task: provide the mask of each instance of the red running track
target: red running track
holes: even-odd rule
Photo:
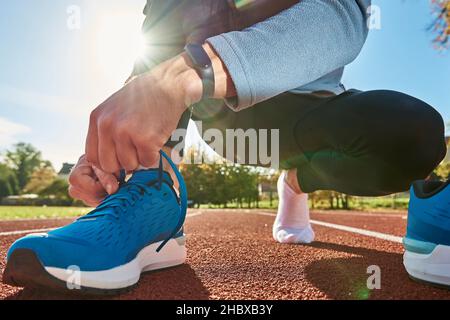
[[[188,241],[188,260],[186,265],[172,269],[143,275],[139,286],[130,292],[113,299],[309,299],[450,299],[450,291],[435,288],[413,282],[408,277],[402,265],[403,248],[399,241],[406,228],[406,213],[315,212],[311,215],[315,222],[316,242],[310,246],[294,245],[281,245],[274,242],[271,235],[274,213],[269,211],[227,210],[191,210],[186,226]],[[67,224],[71,220],[38,220],[28,221],[0,222],[0,271],[3,271],[6,251],[13,241],[22,235],[10,233],[15,231],[52,228]],[[86,298],[75,295],[64,295],[43,290],[15,288],[0,284],[0,299],[75,299]],[[381,290],[371,290],[367,289],[367,267],[377,265],[381,270]],[[372,231],[371,235],[363,235],[364,230]],[[390,240],[382,240],[387,235]]]

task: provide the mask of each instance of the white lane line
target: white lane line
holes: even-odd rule
[[[353,233],[371,237],[380,239],[397,243],[402,243],[402,237],[395,236],[378,232],[357,228],[341,225],[314,220],[310,220],[312,224],[326,227],[334,229]],[[277,215],[272,213],[262,212],[254,212],[254,214],[266,216],[270,216],[274,217]]]
[[[17,235],[29,234],[38,233],[43,233],[48,232],[55,229],[56,228],[48,228],[44,229],[40,229],[22,230],[6,232],[0,232],[0,237],[12,236]],[[204,213],[200,211],[195,213],[189,214],[186,217],[188,218],[198,216],[203,214]]]
[[[189,214],[185,217],[188,217],[186,218],[193,217],[199,216],[203,214],[204,213],[200,211],[198,212],[194,212],[196,213]]]
[[[37,233],[42,233],[47,232],[53,230],[53,228],[50,228],[46,229],[41,229],[23,230],[18,231],[4,232],[0,233],[0,237],[9,236],[26,234]]]
[[[371,237],[380,239],[397,243],[402,243],[402,237],[395,236],[378,232],[362,229],[351,227],[340,225],[324,222],[321,221],[311,220],[311,223],[317,225],[335,229],[348,232],[354,233]]]
[[[342,216],[361,217],[372,217],[389,218],[393,218],[402,219],[406,218],[406,215],[402,214],[391,214],[385,213],[387,214],[380,213],[382,214],[376,213],[354,213],[347,212],[343,213],[337,213],[333,215],[333,213],[331,213],[331,215],[335,216],[336,217]],[[321,215],[330,215],[330,214],[330,213],[316,212],[312,212],[312,214]]]
[[[380,213],[371,213],[351,212],[344,212],[340,213],[317,211],[311,211],[312,215],[333,215],[334,217],[345,216],[366,217],[373,217],[390,218],[407,219],[407,215],[403,214]],[[274,213],[269,211],[264,211],[262,212],[269,213]]]

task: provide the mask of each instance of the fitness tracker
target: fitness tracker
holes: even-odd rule
[[[202,99],[208,99],[213,97],[215,92],[215,80],[213,67],[212,62],[202,45],[196,44],[189,44],[185,46],[185,51],[188,55],[192,63],[194,68],[197,72],[202,80],[203,86],[203,90]]]

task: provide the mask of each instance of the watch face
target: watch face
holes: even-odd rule
[[[193,61],[195,65],[201,68],[207,68],[211,66],[211,61],[209,57],[205,51],[202,46],[195,44],[190,44],[186,46],[187,51]]]

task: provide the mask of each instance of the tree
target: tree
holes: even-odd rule
[[[0,181],[0,201],[3,197],[4,198],[11,195],[12,193],[10,186],[8,182],[9,181],[1,180]]]
[[[314,193],[309,196],[312,202],[312,207],[315,208],[319,204],[324,202],[327,203],[327,207],[332,210],[339,209],[350,210],[350,204],[351,196],[332,191],[325,190],[321,190]]]
[[[14,194],[18,191],[17,182],[15,178],[14,172],[4,164],[0,164],[0,199]]]
[[[258,202],[258,172],[251,168],[218,160],[213,162],[211,158],[209,162],[198,165],[192,164],[184,164],[179,167],[182,172],[187,186],[189,200],[191,200],[198,206],[202,204],[210,204],[218,206],[227,207],[230,202],[236,201],[241,208],[245,202],[250,206],[254,201]],[[192,149],[187,152],[186,157],[199,156],[198,150]]]
[[[15,145],[13,150],[7,151],[5,159],[6,163],[14,172],[18,183],[18,187],[21,192],[27,184],[31,178],[32,173],[38,168],[43,167],[49,167],[52,165],[47,161],[43,161],[42,158],[41,152],[34,147],[30,144],[23,143],[19,143]]]
[[[45,197],[54,197],[61,200],[70,200],[71,198],[68,192],[68,190],[69,186],[67,181],[63,179],[56,178],[51,184],[42,190],[39,194],[40,196]]]
[[[277,193],[277,183],[280,173],[277,171],[266,169],[262,169],[260,174],[258,178],[259,182],[259,184],[264,185],[268,188],[269,196],[269,207],[273,208],[274,194],[276,191]]]
[[[33,172],[29,181],[22,192],[26,193],[39,194],[43,190],[50,186],[55,180],[57,176],[55,170],[51,167],[44,166],[38,168]]]
[[[207,198],[208,202],[214,205],[222,206],[226,208],[229,201],[231,201],[232,191],[230,188],[230,182],[229,169],[227,163],[221,163],[216,162],[206,165],[205,168],[206,182],[208,187],[207,190]]]
[[[450,26],[450,0],[431,0],[432,11],[435,18],[434,22],[430,28],[436,36],[433,41],[437,48],[442,50],[449,48]]]
[[[188,194],[189,200],[193,201],[198,208],[201,204],[206,203],[207,195],[207,187],[205,171],[207,169],[202,165],[189,165],[183,164],[180,166],[180,170],[182,173],[188,190]]]
[[[449,159],[445,160],[434,170],[434,171],[431,177],[437,179],[442,179],[447,180],[445,179],[450,179],[450,161],[446,161]],[[448,130],[450,130],[450,121],[447,125]],[[450,148],[450,141],[448,141],[447,146],[447,148]]]
[[[259,198],[258,181],[259,175],[257,171],[253,168],[246,166],[238,165],[236,164],[229,166],[229,174],[228,172],[229,180],[227,187],[231,195],[231,200],[236,200],[240,207],[242,207],[244,202],[245,201],[250,209],[252,202],[258,202]]]
[[[450,179],[450,162],[443,162],[437,167],[433,173],[434,174],[436,178],[445,180]]]

